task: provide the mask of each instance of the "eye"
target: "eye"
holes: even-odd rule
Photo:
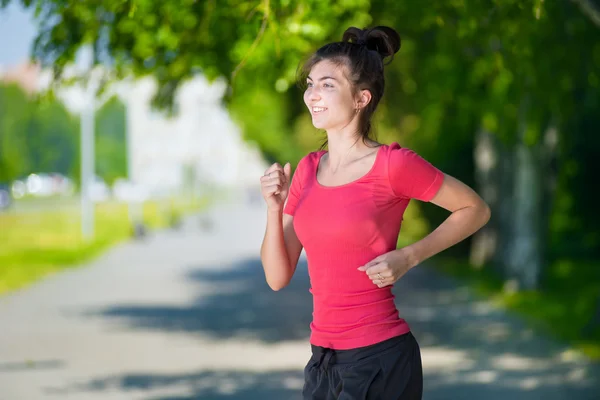
[[[322,86],[329,88],[331,88],[334,86],[328,83],[326,83]]]
[[[307,87],[309,88],[313,86],[312,82],[307,82]]]

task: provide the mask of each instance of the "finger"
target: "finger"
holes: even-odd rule
[[[284,179],[284,174],[282,170],[272,170],[261,177],[261,180],[266,180],[275,178],[279,178],[277,177]]]
[[[272,178],[269,183],[271,185],[276,185],[281,189],[283,188],[283,184],[282,179],[281,177],[275,177],[277,178]]]
[[[389,276],[389,274],[384,274],[389,271],[389,265],[385,262],[381,262],[366,269],[366,271],[367,275],[372,276],[376,276],[379,272],[380,274]]]
[[[373,278],[373,283],[379,287],[383,287],[392,285],[393,284],[393,280],[389,278],[381,279],[375,278],[374,280]]]
[[[265,188],[265,194],[268,195],[277,194],[281,189],[280,185],[270,185]]]
[[[383,281],[381,281],[377,279],[376,278],[373,282],[373,284],[381,288],[382,287],[383,287],[387,284]]]
[[[391,283],[384,282],[384,283],[379,284],[378,287],[381,288],[388,286],[391,286]]]
[[[262,176],[260,179],[261,182],[272,183],[270,184],[277,183],[281,183],[285,182],[282,180],[284,179],[280,174],[276,174],[273,172],[272,171],[271,175]]]
[[[370,262],[366,264],[357,268],[358,270],[362,271],[366,271],[373,266],[377,264],[372,264],[372,262]]]
[[[376,258],[372,260],[360,267],[358,269],[362,271],[365,271],[370,268],[380,263],[383,260],[379,257]]]
[[[283,169],[284,174],[285,178],[285,181],[288,182],[290,181],[291,171],[291,166],[289,162],[287,163],[286,163]]]
[[[368,276],[369,278],[370,279],[374,281],[388,281],[393,276],[390,271],[390,273],[386,274],[387,273],[377,273],[373,275]]]
[[[388,275],[385,276],[381,273],[376,273],[378,274],[370,275],[369,278],[375,282],[376,281],[385,281],[392,275],[388,276]]]
[[[275,171],[279,169],[282,169],[281,165],[278,163],[274,163],[265,171],[264,175],[268,175],[271,172]]]

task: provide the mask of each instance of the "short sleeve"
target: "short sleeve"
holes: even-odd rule
[[[396,196],[401,197],[415,199],[427,202],[433,199],[444,181],[444,174],[437,168],[413,151],[407,148],[401,148],[399,145],[395,144],[390,147],[388,170],[388,174],[391,187]]]
[[[288,195],[284,209],[284,214],[294,215],[297,206],[301,196],[304,180],[305,169],[306,161],[306,157],[299,161],[298,165],[293,175]]]

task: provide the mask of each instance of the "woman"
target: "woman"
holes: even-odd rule
[[[482,227],[490,217],[489,208],[479,196],[465,184],[443,173],[414,152],[395,143],[389,145],[379,144],[370,138],[370,120],[384,92],[384,60],[400,50],[400,37],[394,29],[380,26],[370,29],[348,28],[341,41],[323,46],[302,67],[307,86],[303,97],[315,127],[327,131],[328,151],[311,152],[300,161],[290,185],[290,165],[272,164],[261,178],[262,193],[268,207],[267,227],[261,250],[261,257],[267,282],[273,290],[280,290],[291,281],[302,249],[306,250],[314,309],[310,341],[313,354],[305,369],[304,399],[421,399],[423,382],[420,349],[405,320],[399,317],[390,287],[409,270],[430,257],[468,237]],[[411,198],[431,202],[450,211],[451,215],[427,237],[407,247],[395,249],[403,214]]]

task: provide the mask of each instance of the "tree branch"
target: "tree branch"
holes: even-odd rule
[[[578,5],[583,13],[598,27],[600,27],[600,10],[597,9],[594,3],[590,0],[571,0]]]
[[[231,78],[232,82],[234,80],[237,74],[245,64],[248,58],[255,48],[265,32],[269,17],[270,5],[270,0],[264,0],[264,13],[262,23],[259,32],[247,53],[241,61],[236,67],[232,73]]]

